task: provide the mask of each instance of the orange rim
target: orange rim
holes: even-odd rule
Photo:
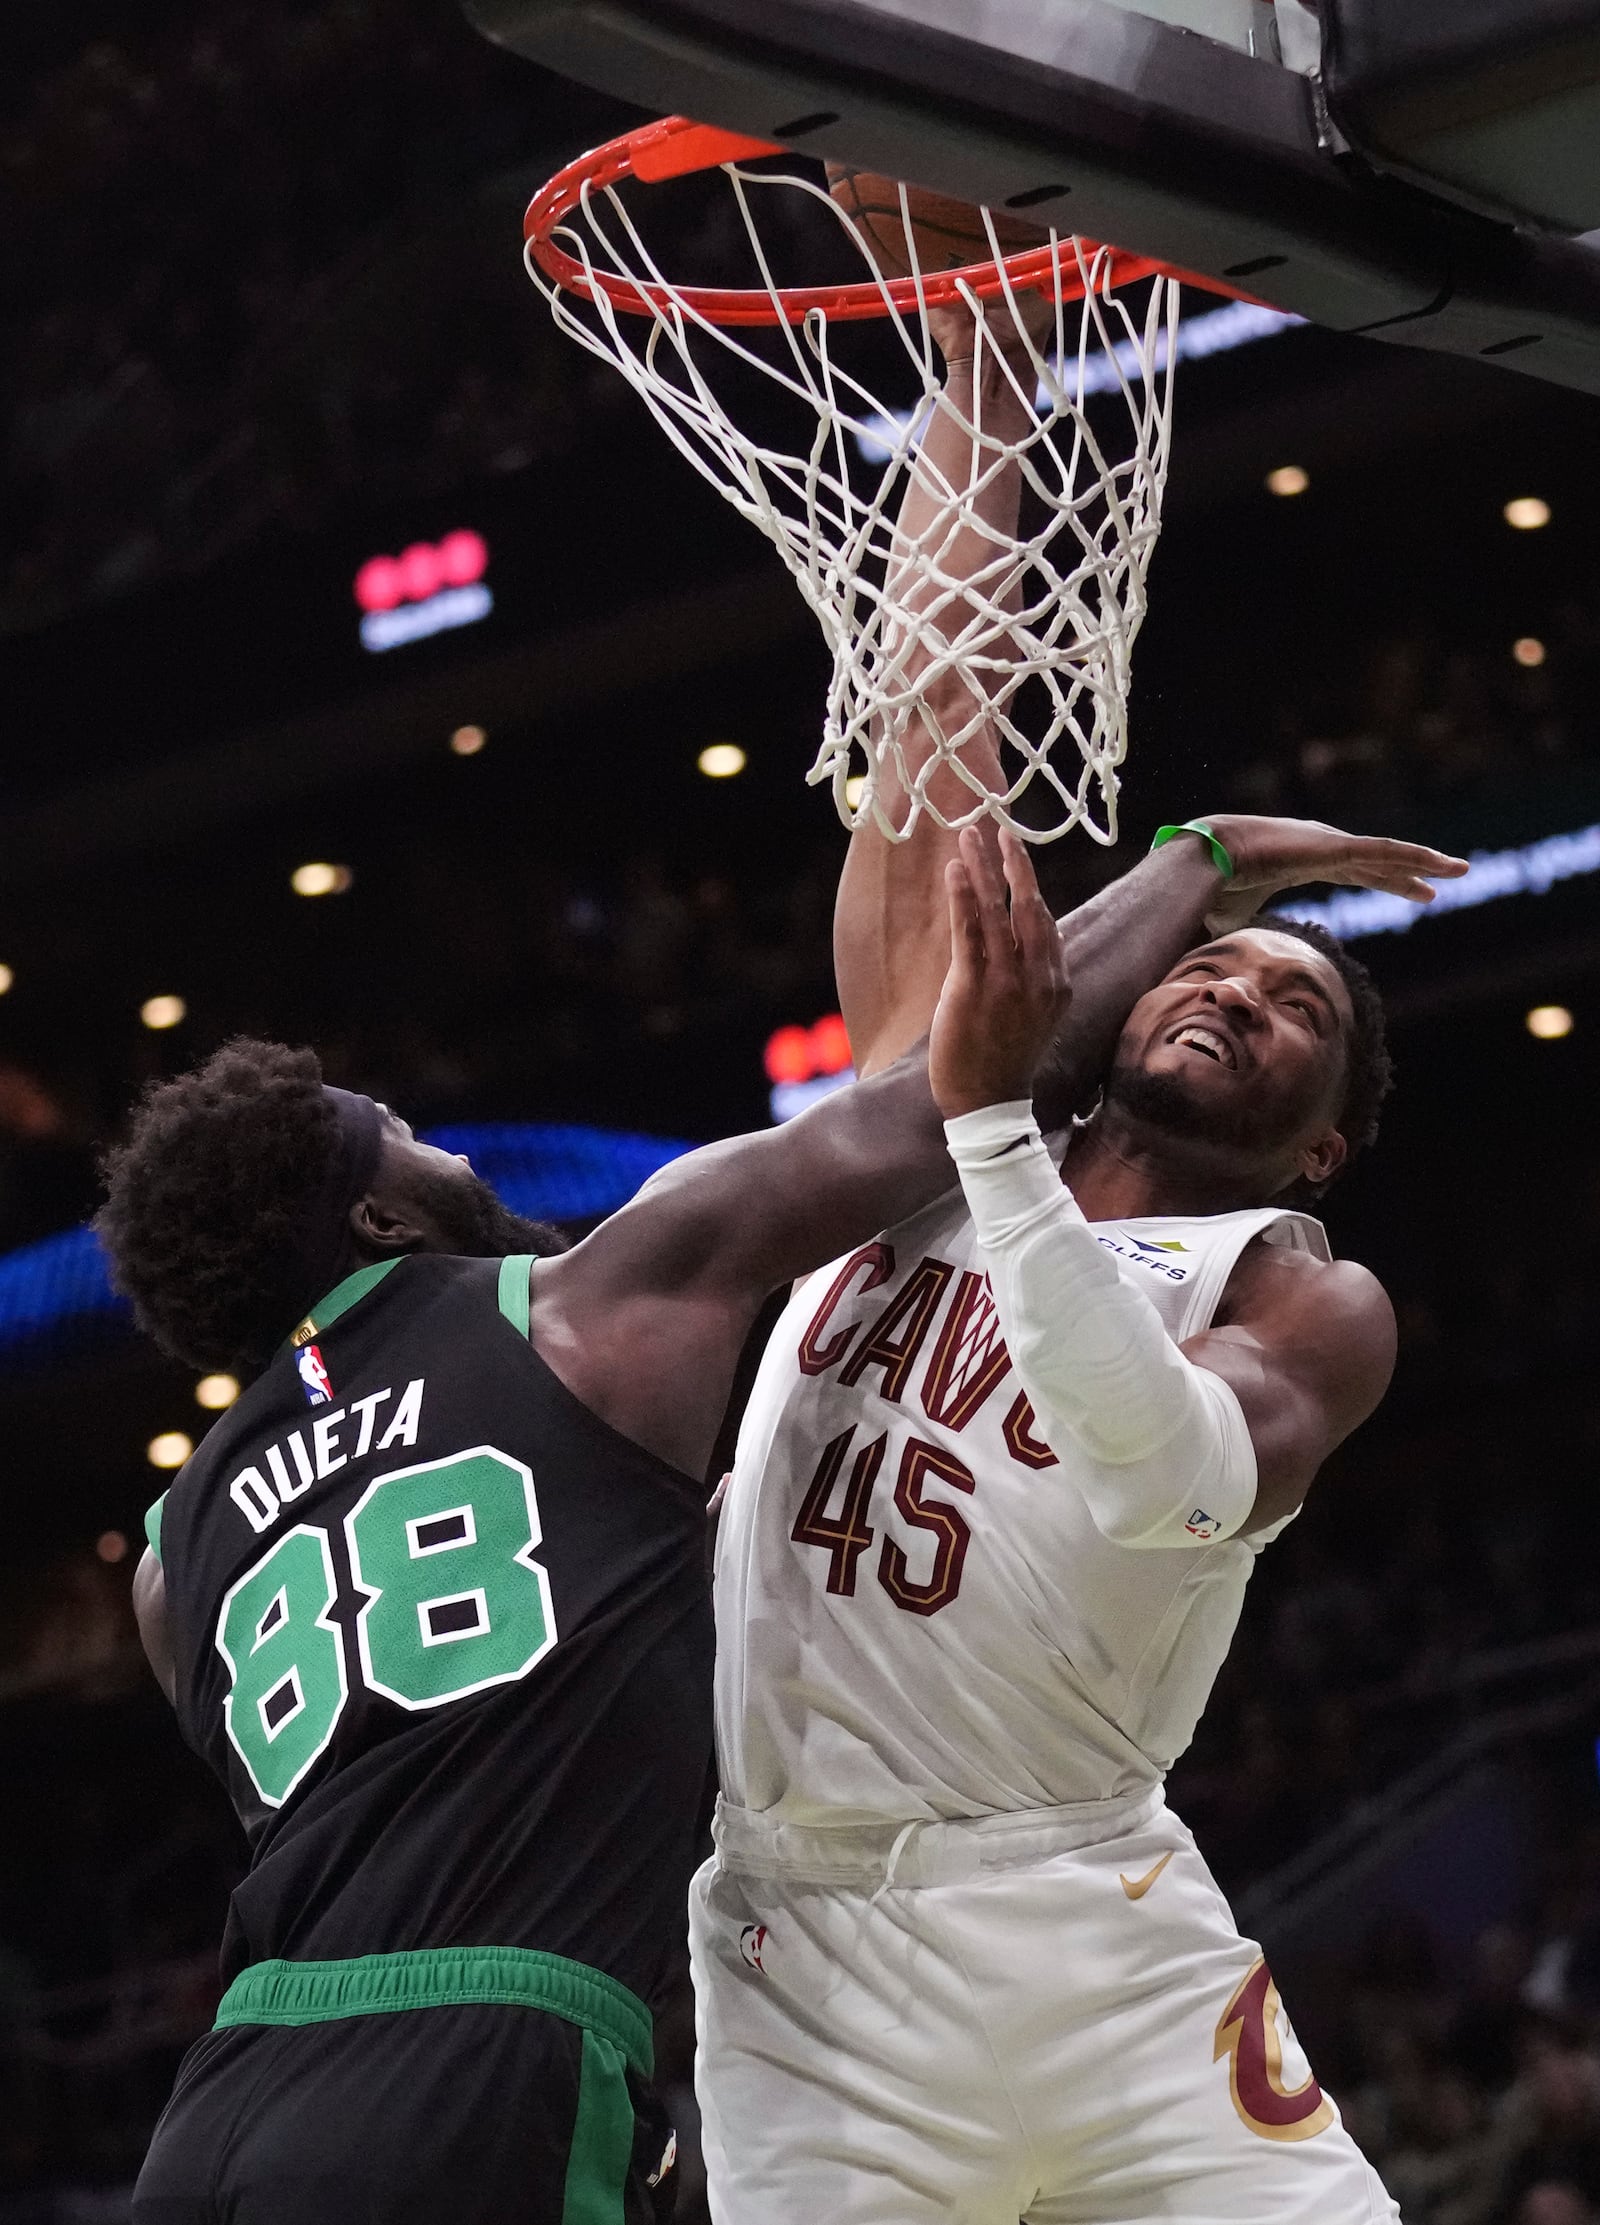
[[[630,176],[653,183],[734,161],[790,152],[778,145],[673,116],[631,131],[583,155],[555,175],[530,202],[524,220],[525,243],[542,270],[559,286],[592,299],[597,291],[623,313],[653,316],[677,307],[714,324],[729,326],[795,324],[819,309],[832,321],[856,321],[944,305],[967,289],[978,299],[993,298],[1007,290],[1029,291],[1059,285],[1063,299],[1081,298],[1086,289],[1072,239],[938,274],[828,286],[768,290],[668,287],[588,269],[554,242],[555,231],[588,194],[609,189]],[[1130,284],[1155,274],[1213,291],[1249,300],[1224,284],[1131,252],[1079,242],[1086,260],[1105,254],[1104,285]]]

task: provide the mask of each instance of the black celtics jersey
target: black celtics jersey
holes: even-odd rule
[[[251,1842],[250,1870],[232,1898],[223,1977],[268,1958],[315,1961],[461,1946],[528,1948],[593,1966],[650,2002],[679,1937],[709,1756],[712,1636],[706,1579],[704,1493],[687,1478],[612,1431],[561,1384],[528,1342],[528,1262],[421,1256],[369,1267],[339,1286],[203,1442],[162,1503],[158,1526],[182,1731],[225,1782]]]

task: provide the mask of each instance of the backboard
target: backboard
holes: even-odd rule
[[[1294,0],[914,0],[651,0],[465,0],[484,33],[536,62],[659,113],[677,112],[826,158],[848,161],[997,208],[1036,209],[1042,219],[1244,288],[1329,328],[1486,359],[1569,387],[1600,394],[1600,0],[1323,0],[1318,12]]]

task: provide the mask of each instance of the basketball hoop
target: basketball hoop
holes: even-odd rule
[[[905,839],[923,813],[950,829],[990,816],[1035,843],[1082,825],[1097,842],[1115,841],[1118,770],[1126,754],[1131,651],[1143,616],[1169,455],[1179,273],[1136,255],[1050,231],[1039,245],[1004,253],[991,212],[980,212],[991,256],[955,270],[924,271],[906,189],[899,190],[908,277],[884,275],[852,221],[816,180],[768,164],[783,148],[672,117],[618,138],[565,168],[527,209],[525,262],[561,329],[627,377],[682,455],[776,545],[823,629],[835,662],[822,746],[808,780],[829,785],[847,827],[872,819],[890,839]],[[1038,293],[1055,311],[1046,341],[1025,340],[1031,380],[1023,433],[1003,438],[951,404],[926,313],[949,303],[1016,302]],[[688,285],[669,278],[618,188],[631,178],[650,184],[720,167],[727,178],[760,283],[743,289]],[[853,244],[863,275],[845,284],[781,285],[756,215],[761,195],[807,195]],[[743,432],[715,388],[716,369],[738,364],[786,392],[805,431],[788,447]],[[899,390],[880,400],[833,344],[834,327],[877,318],[896,335]],[[1026,533],[997,534],[974,506],[995,475],[1019,468],[1034,518]],[[966,483],[948,484],[918,449],[933,409],[947,410],[971,444]],[[1009,744],[1003,788],[994,791],[961,753],[984,730]],[[895,516],[910,486],[937,504],[939,532],[908,539]],[[954,720],[938,683],[959,671],[971,710]],[[932,774],[949,767],[972,804],[928,795]],[[957,575],[940,561],[963,533],[970,558]],[[1137,311],[1116,292],[1152,279]],[[1108,438],[1113,417],[1128,428],[1124,454]],[[761,354],[753,328],[767,328],[779,344]],[[912,722],[932,754],[906,749]],[[989,552],[972,571],[974,530]],[[885,807],[897,786],[904,815]]]

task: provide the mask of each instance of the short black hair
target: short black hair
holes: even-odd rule
[[[1381,996],[1367,968],[1349,953],[1341,942],[1317,922],[1264,913],[1253,924],[1298,939],[1330,962],[1345,985],[1354,1020],[1347,1044],[1347,1069],[1344,1095],[1336,1125],[1349,1146],[1348,1160],[1377,1140],[1382,1106],[1394,1086],[1394,1069],[1386,1038],[1386,1021]]]
[[[337,1149],[337,1119],[313,1051],[241,1037],[226,1044],[201,1066],[176,1079],[151,1085],[133,1111],[128,1139],[105,1156],[101,1169],[109,1195],[93,1223],[109,1258],[114,1285],[132,1301],[137,1324],[171,1357],[200,1370],[260,1366],[287,1333],[307,1294],[292,1289],[296,1233],[315,1209]]]

